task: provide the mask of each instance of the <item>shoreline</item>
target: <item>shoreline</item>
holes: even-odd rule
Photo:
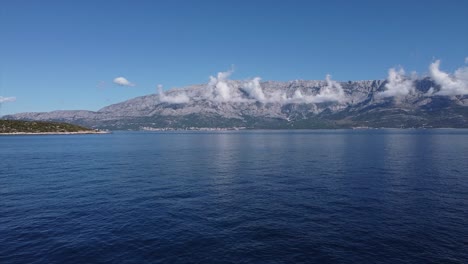
[[[4,133],[0,133],[0,136],[6,136],[25,135],[76,135],[95,134],[109,134],[112,132],[104,131],[78,131],[74,132],[20,132]]]

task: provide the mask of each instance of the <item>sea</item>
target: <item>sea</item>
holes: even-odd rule
[[[103,135],[50,135],[0,136],[0,263],[468,263],[468,130],[454,129],[365,129],[361,130],[265,130],[219,131],[116,132]]]

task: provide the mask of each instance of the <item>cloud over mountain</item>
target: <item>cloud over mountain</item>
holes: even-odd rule
[[[313,103],[336,102],[342,102],[346,101],[346,97],[343,89],[341,85],[337,82],[331,79],[331,75],[327,74],[325,79],[326,85],[320,88],[319,93],[311,95],[303,95],[300,90],[296,90],[293,97],[286,100],[288,101],[292,101],[300,103]]]
[[[311,91],[303,94],[299,89],[292,96],[288,96],[284,91],[277,91],[265,90],[262,86],[260,77],[256,77],[250,80],[234,81],[228,79],[233,72],[234,71],[230,70],[225,72],[219,72],[215,77],[210,75],[210,80],[206,87],[206,90],[204,94],[204,99],[222,102],[253,102],[255,101],[263,103],[279,103],[283,104],[294,103],[312,103],[335,102],[343,102],[347,100],[343,89],[339,83],[331,79],[331,75],[327,75],[325,81],[325,85],[320,87],[319,91],[315,93]]]
[[[409,94],[414,93],[415,89],[414,85],[414,81],[412,78],[408,78],[405,74],[404,68],[394,69],[396,68],[391,68],[388,72],[387,83],[385,86],[386,90],[377,94],[377,97],[398,97],[405,96]]]
[[[433,95],[453,96],[454,95],[464,95],[468,94],[468,67],[465,66],[457,69],[452,75],[441,70],[440,69],[440,60],[437,60],[431,64],[429,68],[431,78],[440,86],[440,90]]]
[[[157,87],[158,92],[159,94],[159,98],[160,102],[167,103],[180,104],[187,103],[191,100],[190,99],[186,94],[184,91],[176,91],[172,92],[177,94],[166,95],[163,90],[163,87],[160,83]]]
[[[349,95],[349,93],[345,93],[341,84],[331,79],[331,75],[327,74],[324,82],[319,85],[305,89],[297,89],[290,92],[268,89],[263,88],[260,76],[247,80],[229,80],[234,71],[230,69],[231,70],[218,72],[215,76],[209,76],[209,81],[198,94],[194,94],[174,89],[165,93],[160,86],[158,89],[160,102],[183,104],[193,100],[206,100],[215,102],[236,103],[258,102],[263,103],[271,103],[288,104],[292,103],[305,104],[313,104],[330,102],[343,103],[353,100]],[[437,86],[433,87],[422,95],[429,97],[434,95],[443,96],[463,95],[468,94],[468,67],[462,67],[458,69],[452,74],[450,74],[440,70],[440,61],[438,60],[431,64],[429,68],[431,77]],[[406,96],[418,93],[423,94],[415,90],[415,82],[421,79],[414,73],[408,76],[402,67],[389,69],[384,90],[375,94],[376,98],[396,97],[401,99]],[[124,77],[118,77],[113,80],[115,84],[123,86],[136,86]]]
[[[233,93],[232,88],[228,82],[229,82],[228,78],[233,72],[232,68],[231,70],[224,72],[218,72],[218,73],[216,77],[212,76],[210,76],[210,80],[208,84],[208,88],[209,90],[207,94],[208,98],[215,99],[221,101],[229,101],[233,98],[232,91]]]
[[[266,97],[264,93],[260,83],[261,79],[260,77],[255,77],[255,78],[245,83],[242,87],[242,89],[248,93],[249,97],[256,100],[260,102],[264,102],[266,101]]]

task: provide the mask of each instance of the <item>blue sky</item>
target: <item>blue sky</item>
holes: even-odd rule
[[[329,73],[337,80],[385,79],[389,68],[401,65],[408,72],[426,73],[429,63],[440,58],[443,70],[452,71],[463,65],[468,53],[468,1],[253,1],[188,1],[46,1],[5,0],[0,6],[0,97],[16,97],[16,101],[1,104],[0,115],[30,111],[48,111],[62,109],[80,109],[93,110],[134,97],[156,92],[156,84],[163,84],[165,88],[182,87],[187,85],[207,82],[209,75],[235,67],[234,79],[244,79],[259,76],[266,80],[322,79]],[[136,86],[116,86],[111,80],[122,75]]]

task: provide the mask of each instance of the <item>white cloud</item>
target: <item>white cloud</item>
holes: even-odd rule
[[[429,69],[431,78],[442,88],[437,92],[433,95],[443,95],[447,96],[460,95],[464,95],[468,94],[468,67],[462,67],[456,70],[453,74],[449,74],[440,70],[440,60],[436,60],[435,62],[430,65]]]
[[[212,76],[209,77],[210,80],[207,86],[204,98],[215,101],[226,102],[237,102],[237,103],[258,101],[261,102],[266,102],[269,98],[266,97],[260,83],[261,79],[260,77],[256,77],[251,80],[245,81],[233,81],[229,80],[230,75],[234,72],[232,68],[231,70],[223,72],[218,72],[216,77]],[[248,98],[245,98],[242,91],[246,93]]]
[[[0,96],[0,103],[13,102],[17,101],[16,100],[16,97],[6,97]]]
[[[326,75],[326,85],[321,87],[317,94],[304,94],[299,90],[296,91],[292,97],[287,97],[286,92],[276,91],[265,91],[261,85],[261,77],[256,77],[247,81],[243,81],[239,82],[231,81],[227,78],[234,72],[232,70],[224,72],[219,72],[215,77],[210,75],[210,79],[203,97],[209,100],[228,102],[250,102],[255,101],[267,103],[312,103],[335,102],[343,102],[347,99],[341,85],[337,82],[332,80],[330,75]],[[248,94],[246,99],[241,91],[241,90]]]
[[[377,97],[401,97],[415,92],[414,81],[406,76],[403,68],[396,70],[395,68],[391,68],[388,72],[387,83],[385,86],[386,90],[377,94]]]
[[[266,98],[262,88],[260,84],[261,78],[259,77],[255,77],[255,78],[247,82],[242,86],[244,91],[245,90],[248,93],[250,97],[260,102],[262,102],[266,101]]]
[[[320,90],[320,93],[315,96],[317,102],[319,102],[340,101],[341,102],[346,100],[345,96],[344,91],[342,87],[338,82],[331,80],[331,75],[327,74],[326,77],[326,81],[327,85]]]
[[[136,85],[130,82],[125,78],[123,77],[118,77],[114,79],[113,82],[114,83],[121,86],[134,86]]]
[[[274,91],[269,94],[266,100],[268,101],[266,102],[279,103],[281,103],[286,102],[291,99],[289,97],[288,99],[286,93],[279,91]]]
[[[190,99],[186,94],[184,91],[176,93],[178,94],[172,95],[166,95],[163,91],[163,87],[160,83],[158,86],[158,88],[159,98],[160,102],[170,103],[177,104],[189,103]]]
[[[232,100],[232,88],[229,83],[228,79],[229,77],[233,72],[232,68],[231,70],[224,72],[218,72],[217,77],[210,76],[210,80],[208,84],[209,91],[215,94],[208,94],[209,97],[222,101],[230,101],[231,98]]]
[[[296,90],[292,98],[289,98],[288,101],[300,103],[313,103],[336,102],[342,102],[346,101],[346,97],[343,89],[341,85],[337,82],[331,79],[331,75],[327,74],[326,77],[326,85],[322,87],[318,93],[314,95],[303,95],[300,90]]]

